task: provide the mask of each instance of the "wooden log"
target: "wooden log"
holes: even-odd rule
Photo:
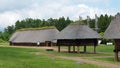
[[[94,54],[96,54],[96,45],[94,45]]]
[[[98,41],[96,39],[94,42],[94,54],[96,54],[96,46],[98,45]]]
[[[73,46],[73,52],[75,52],[75,46]]]
[[[86,45],[84,45],[84,53],[86,53]]]
[[[78,45],[77,48],[77,53],[80,53],[80,49]]]
[[[120,43],[118,39],[117,41],[115,38],[114,42],[115,42],[114,50],[115,48],[114,55],[115,59],[114,57],[115,62],[118,62],[119,61],[118,54],[118,50],[117,46],[118,48],[118,43]]]
[[[114,53],[115,59],[114,58],[115,62],[118,62],[119,60],[118,56],[118,52],[116,52]]]
[[[58,45],[58,52],[60,52],[60,45]]]
[[[53,42],[50,42],[50,47],[54,46],[53,45]]]
[[[71,46],[68,46],[68,51],[70,54],[71,48]]]
[[[48,43],[49,42],[45,41],[45,46],[48,47]]]

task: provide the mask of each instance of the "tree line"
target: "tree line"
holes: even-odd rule
[[[76,21],[70,20],[69,17],[65,18],[66,17],[60,17],[59,19],[55,19],[51,18],[47,19],[48,20],[42,19],[43,20],[39,19],[27,18],[23,20],[19,21],[21,20],[16,21],[15,24],[16,25],[12,25],[5,28],[3,32],[0,32],[0,43],[1,41],[1,40],[6,41],[8,41],[12,34],[17,30],[24,28],[38,28],[48,26],[54,26],[60,31],[65,28],[65,27],[71,23],[75,23]],[[98,23],[99,33],[104,33],[104,32],[110,23],[111,19],[112,21],[112,16],[108,16],[107,14],[103,15],[100,15],[100,17],[98,17]],[[90,27],[93,28],[95,27],[95,19],[91,19],[90,22]],[[81,21],[85,24],[87,23],[87,19]],[[77,20],[78,23],[80,21],[78,20]]]

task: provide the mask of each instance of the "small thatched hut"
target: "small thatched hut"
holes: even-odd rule
[[[118,58],[118,53],[120,50],[120,13],[118,13],[111,22],[107,29],[106,30],[104,36],[104,38],[109,39],[114,39],[115,45],[115,50],[114,48],[115,56],[115,61],[116,61],[120,60]]]
[[[77,52],[80,53],[80,52],[79,49],[80,51],[79,46],[84,46],[84,52],[86,52],[86,46],[89,45],[93,45],[94,47],[94,53],[96,53],[96,47],[98,43],[97,39],[100,39],[101,37],[98,33],[90,28],[86,25],[78,23],[76,24],[71,24],[63,30],[58,34],[57,39],[58,50],[60,53],[60,46],[68,46],[68,52],[70,52],[71,46],[73,46],[73,50],[75,53],[75,46],[77,46],[78,47]]]
[[[52,44],[52,40],[54,43],[55,38],[56,40],[56,35],[59,31],[54,27],[45,27],[43,28],[34,28],[22,29],[15,32],[12,36],[9,41],[10,43],[10,45],[20,45],[35,46],[51,46]]]

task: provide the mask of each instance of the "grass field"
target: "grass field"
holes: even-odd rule
[[[93,48],[94,50],[93,46],[88,46],[87,49],[87,53],[83,53],[79,54],[75,53],[61,52],[59,53],[55,51],[51,52],[44,51],[44,52],[53,54],[61,56],[62,55],[67,56],[71,56],[84,57],[94,57],[92,58],[99,56],[113,56],[114,52],[113,53],[114,46],[113,45],[109,46],[104,46],[106,45],[103,46],[102,44],[101,46],[97,46],[97,50],[96,48],[97,53],[95,54],[93,54]],[[80,51],[83,51],[83,47],[80,47]],[[61,47],[66,49],[68,48],[66,47]],[[57,47],[56,46],[56,48],[57,48]],[[71,48],[71,50],[72,50],[72,49]],[[77,50],[77,49],[76,48],[76,50]]]
[[[114,45],[107,45],[109,46],[103,45],[99,45],[99,47],[98,45],[96,49],[97,53],[95,54],[93,54],[93,48],[94,50],[93,46],[88,46],[87,49],[87,53],[81,53],[79,54],[75,53],[61,52],[59,53],[55,51],[50,52],[44,51],[44,53],[53,54],[59,56],[68,56],[77,57],[81,57],[87,59],[98,61],[101,61],[115,64],[120,64],[119,62],[114,62],[114,54],[113,49],[114,51]],[[80,50],[83,51],[83,47],[80,47]],[[61,47],[66,49],[68,48],[66,47]],[[118,55],[120,56],[120,54]],[[120,57],[118,58],[120,59]],[[57,48],[57,47],[56,46],[56,48]],[[76,50],[77,50],[77,49],[76,48]]]
[[[93,65],[84,63],[80,63],[75,61],[62,59],[58,58],[54,58],[50,56],[40,55],[42,54],[38,55],[34,54],[36,52],[40,52],[48,54],[46,53],[52,53],[56,55],[60,55],[58,54],[62,55],[62,54],[65,55],[66,53],[65,54],[61,53],[56,54],[58,53],[54,52],[49,52],[42,50],[41,50],[37,48],[23,48],[9,47],[7,46],[8,44],[1,44],[2,46],[0,46],[0,68],[104,68],[96,65]],[[4,46],[2,45],[6,45]]]

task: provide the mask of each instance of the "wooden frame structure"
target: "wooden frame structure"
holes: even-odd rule
[[[75,52],[75,46],[77,46],[77,53],[80,53],[80,48],[78,47],[83,46],[84,46],[84,53],[86,53],[86,48],[89,44],[90,45],[94,46],[94,53],[96,53],[96,47],[98,44],[98,43],[97,39],[59,39],[58,41],[57,39],[58,52],[60,52],[60,46],[68,46],[68,51],[70,54],[71,50],[71,46],[73,46],[73,52]]]
[[[114,49],[114,51],[115,61],[119,61],[118,52],[119,54],[120,48],[120,39],[114,39],[115,44]]]

